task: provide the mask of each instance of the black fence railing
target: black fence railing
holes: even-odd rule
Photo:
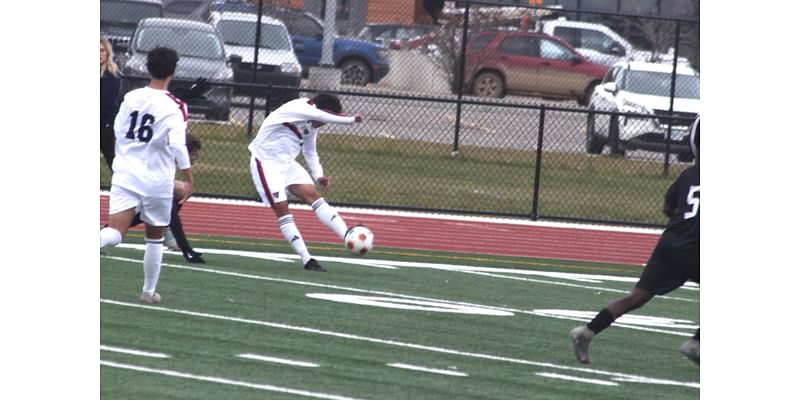
[[[422,47],[380,45],[376,56],[385,55],[389,72],[375,82],[362,83],[344,78],[339,88],[317,86],[313,76],[301,77],[308,66],[276,61],[265,54],[257,63],[233,52],[238,51],[220,37],[218,45],[231,72],[209,77],[215,89],[212,98],[189,101],[191,132],[203,140],[203,157],[195,164],[196,195],[257,200],[257,196],[249,175],[247,146],[266,115],[288,99],[307,96],[320,90],[340,94],[346,113],[361,112],[365,122],[354,126],[324,126],[318,145],[322,163],[334,182],[334,190],[324,195],[333,205],[486,215],[520,218],[609,223],[643,226],[662,226],[664,219],[659,210],[667,184],[692,161],[687,132],[699,101],[699,75],[690,49],[700,44],[687,36],[686,26],[699,24],[693,19],[656,17],[649,20],[660,27],[673,26],[660,36],[669,36],[672,52],[631,50],[626,43],[607,44],[606,49],[620,57],[610,66],[591,61],[592,51],[569,45],[573,38],[542,33],[545,29],[566,35],[583,26],[557,18],[559,14],[590,11],[527,6],[492,8],[481,2],[461,2],[464,7],[444,10],[437,35]],[[141,22],[124,54],[124,91],[147,83],[135,55],[160,41],[156,36],[148,42],[140,37],[146,24]],[[290,27],[293,21],[285,12],[283,20],[266,10],[270,22],[281,21],[298,55],[307,49]],[[368,61],[361,63],[339,59],[339,70],[366,68],[372,78],[379,69]],[[565,71],[582,69],[582,79],[550,71],[534,62],[555,64]],[[199,74],[179,71],[175,84],[176,95]],[[101,162],[101,188],[110,184],[110,170]],[[216,13],[216,32],[235,32],[218,28],[223,20],[236,20],[230,12],[225,18]],[[648,18],[602,12],[602,17]],[[647,54],[653,57],[645,62],[624,63]],[[187,64],[195,58],[186,56],[180,61]],[[268,73],[277,74],[282,80],[272,80]],[[296,81],[283,79],[296,73]],[[497,63],[502,59],[520,62]]]

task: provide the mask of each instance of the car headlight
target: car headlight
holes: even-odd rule
[[[384,59],[388,59],[389,53],[389,49],[386,47],[380,47],[377,51],[377,52],[380,57]]]
[[[229,81],[233,80],[233,70],[230,68],[226,67],[221,69],[215,73],[212,79],[215,80],[225,81]]]
[[[128,75],[138,77],[150,77],[146,67],[144,60],[140,58],[136,57],[131,57],[126,64],[124,71],[125,75]]]
[[[282,64],[281,65],[281,71],[282,73],[291,74],[300,74],[302,71],[300,64],[296,63],[284,63]]]

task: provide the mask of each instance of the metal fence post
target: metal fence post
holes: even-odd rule
[[[467,2],[465,6],[464,21],[462,32],[461,51],[461,56],[459,62],[459,71],[457,75],[458,81],[457,85],[458,89],[456,108],[456,116],[454,137],[453,150],[453,154],[458,154],[460,129],[463,88],[465,64],[467,35],[469,19],[470,2]]]
[[[534,188],[532,205],[531,220],[535,221],[538,220],[538,209],[540,186],[541,164],[544,130],[545,110],[544,106],[541,106],[539,116],[539,124],[537,145],[534,178]]]
[[[261,20],[263,13],[263,0],[259,0],[257,15],[256,32],[255,37],[252,76],[251,83],[256,84],[257,78],[258,58],[260,46],[261,34]],[[248,131],[248,137],[252,135],[253,122],[255,106],[255,94],[251,92],[250,100],[247,133]],[[257,88],[252,90],[258,90]]]
[[[677,65],[680,35],[680,21],[676,21],[676,22],[672,68],[669,113],[667,134],[666,141],[666,147],[664,159],[663,175],[667,176],[669,172],[669,161],[671,146],[673,122],[674,104],[677,75]]]

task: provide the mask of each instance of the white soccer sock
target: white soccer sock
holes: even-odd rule
[[[345,222],[339,215],[336,210],[327,203],[324,198],[320,198],[311,205],[316,215],[320,221],[331,229],[343,240],[344,236],[348,228]]]
[[[146,247],[144,257],[144,285],[142,290],[144,294],[152,296],[156,289],[158,283],[163,255],[163,250],[164,238],[159,239],[146,239]]]
[[[305,265],[311,258],[311,256],[294,221],[292,214],[288,214],[278,219],[279,227],[284,237],[292,246],[297,254],[300,255],[303,265]]]
[[[100,230],[100,248],[109,247],[113,247],[119,244],[122,240],[122,236],[120,232],[113,228],[109,227],[105,227]]]

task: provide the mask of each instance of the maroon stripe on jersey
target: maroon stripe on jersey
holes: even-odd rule
[[[294,132],[294,133],[298,138],[298,139],[302,140],[302,135],[296,125],[292,124],[293,123],[284,122],[283,125],[287,127]]]
[[[265,178],[263,168],[260,160],[256,159],[256,162],[260,180],[270,205],[274,207],[274,200],[271,193],[270,189]]]
[[[331,110],[327,109],[319,109],[326,112],[332,114],[339,116],[346,116],[346,114],[342,113],[337,113]],[[309,105],[313,105],[316,106],[316,102],[315,104],[314,100],[310,100],[307,102]]]
[[[183,115],[184,121],[188,121],[188,111],[184,102],[171,93],[167,92],[167,96],[169,97],[178,104],[181,111]]]

